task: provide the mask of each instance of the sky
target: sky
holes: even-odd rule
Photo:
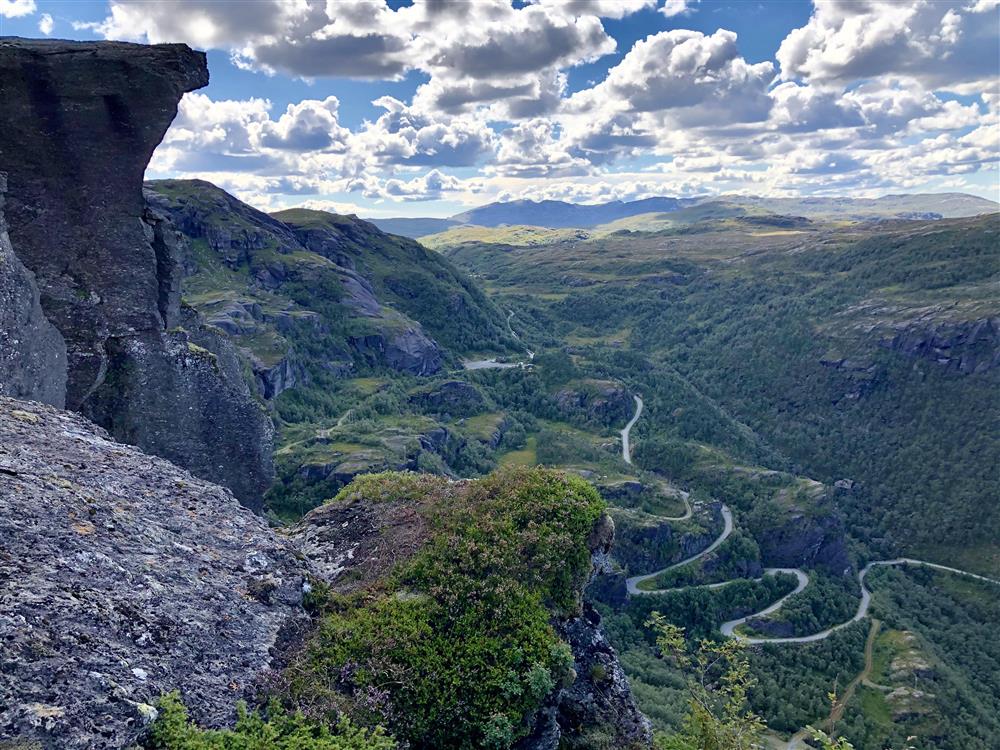
[[[892,193],[961,191],[1000,200],[1000,0],[307,0],[0,0],[0,35],[185,43],[208,52],[211,84],[183,97],[177,117],[151,161],[146,177],[202,178],[265,210],[303,206],[366,216],[446,216],[496,200],[555,199],[589,203],[650,197],[730,194],[871,197]]]

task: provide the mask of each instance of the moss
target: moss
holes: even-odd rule
[[[580,479],[541,469],[508,469],[477,481],[457,483],[438,477],[396,472],[358,477],[330,502],[406,502],[424,517],[433,534],[420,552],[400,565],[379,590],[351,598],[330,597],[316,633],[287,673],[289,698],[303,706],[342,705],[345,692],[353,700],[352,715],[363,722],[388,721],[396,733],[415,747],[507,748],[526,734],[530,719],[553,687],[565,679],[573,661],[549,621],[578,610],[580,592],[591,567],[587,538],[605,508],[595,490]]]

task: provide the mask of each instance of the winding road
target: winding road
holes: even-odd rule
[[[622,452],[624,463],[632,465],[630,442],[630,431],[641,416],[644,405],[640,396],[634,394],[634,398],[636,405],[636,410],[632,418],[621,431],[622,447]]]
[[[766,568],[763,575],[790,574],[797,578],[796,588],[764,609],[741,618],[724,623],[720,627],[721,634],[728,638],[734,638],[748,644],[803,644],[824,640],[837,631],[865,618],[871,606],[871,593],[865,584],[866,575],[876,567],[908,565],[926,567],[1000,586],[1000,580],[939,564],[912,558],[902,557],[893,559],[868,562],[858,573],[858,580],[861,591],[861,599],[854,615],[848,620],[811,635],[794,637],[767,637],[745,636],[737,633],[736,629],[751,619],[769,615],[779,610],[788,599],[804,590],[810,581],[804,570],[792,568]],[[666,589],[644,590],[638,587],[644,581],[656,578],[666,572],[692,563],[715,551],[733,532],[733,517],[729,508],[723,503],[721,510],[724,521],[723,531],[710,545],[700,552],[676,563],[656,571],[631,577],[626,580],[626,587],[629,595],[655,595],[691,588],[721,588],[741,578],[722,582]],[[626,463],[631,464],[629,441],[629,432],[642,414],[643,402],[639,396],[635,396],[636,413],[621,432],[623,457]],[[688,512],[685,517],[690,516],[690,504],[685,496]],[[678,520],[665,517],[660,517],[664,520]]]
[[[733,530],[733,516],[727,505],[723,504],[721,508],[724,525],[722,533],[710,545],[700,552],[674,564],[653,572],[628,578],[625,583],[629,594],[640,595],[660,594],[681,589],[670,589],[644,590],[637,587],[644,580],[654,579],[667,571],[682,567],[698,560],[714,551],[730,536]],[[707,588],[716,588],[726,585],[732,581],[728,581],[720,583],[701,585]]]
[[[527,361],[509,362],[500,362],[495,358],[479,360],[466,360],[462,362],[463,368],[467,370],[527,368],[533,360],[535,355],[533,351],[525,347],[525,351],[527,355]],[[509,310],[506,319],[506,325],[512,337],[523,344],[521,338],[513,329],[511,325],[511,320],[514,315],[514,310]]]

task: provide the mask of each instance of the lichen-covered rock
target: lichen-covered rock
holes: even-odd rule
[[[235,700],[252,694],[286,639],[306,622],[301,605],[304,569],[293,549],[222,487],[204,482],[164,460],[112,440],[107,433],[80,416],[43,405],[0,397],[0,658],[0,740],[62,750],[124,748],[133,744],[153,715],[150,706],[165,691],[179,689],[198,720],[214,727],[233,720]]]
[[[154,45],[5,38],[0,41],[0,67],[4,105],[0,110],[0,169],[8,173],[7,220],[15,253],[37,278],[42,309],[66,342],[68,365],[65,404],[111,430],[119,438],[176,461],[202,477],[227,484],[245,503],[257,507],[273,476],[269,446],[274,427],[243,385],[241,368],[194,367],[187,345],[168,332],[181,320],[180,287],[182,264],[180,237],[161,212],[146,208],[141,181],[150,157],[176,113],[182,94],[208,84],[205,55],[182,45]],[[234,356],[221,338],[212,351],[221,359]]]
[[[39,292],[33,275],[20,261],[15,254],[8,235],[4,214],[6,175],[0,171],[0,395],[40,401],[61,407],[64,403],[66,383],[66,348],[62,337],[45,316],[39,301]]]

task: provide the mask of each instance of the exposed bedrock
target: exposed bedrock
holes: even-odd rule
[[[232,722],[238,698],[252,698],[286,643],[309,621],[301,605],[305,566],[296,550],[224,489],[199,479],[165,460],[112,440],[109,434],[78,414],[0,395],[0,746],[52,750],[113,750],[132,746],[155,715],[152,706],[163,692],[179,689],[199,721],[215,727]]]
[[[192,366],[194,349],[171,332],[180,322],[181,255],[175,230],[163,216],[146,208],[142,192],[142,177],[150,157],[174,117],[182,94],[208,84],[205,55],[184,45],[140,45],[112,42],[76,42],[7,38],[0,41],[0,170],[8,174],[6,215],[13,252],[36,277],[43,311],[65,341],[67,353],[66,407],[82,412],[121,438],[159,455],[167,455],[199,476],[227,485],[246,503],[256,507],[272,476],[269,446],[273,430],[268,417],[251,396],[237,367],[234,381],[225,367]],[[232,357],[230,344],[220,337],[213,350],[218,362]]]
[[[33,275],[15,255],[8,235],[4,214],[6,175],[0,171],[0,395],[45,402],[57,406],[62,406],[65,399],[66,377],[66,347],[61,335],[47,319],[40,305],[38,289]]]

